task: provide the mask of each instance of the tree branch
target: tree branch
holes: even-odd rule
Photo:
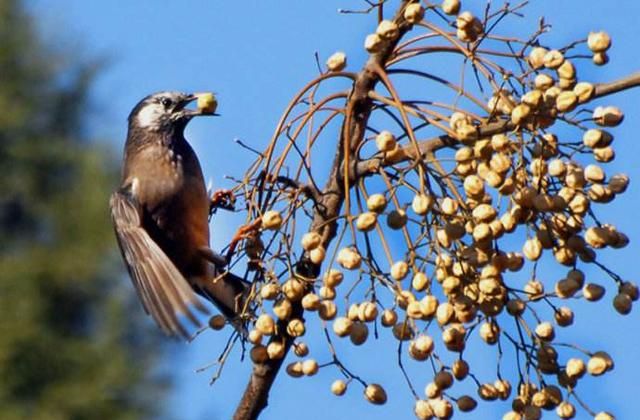
[[[364,136],[373,103],[368,94],[375,86],[379,80],[375,68],[384,66],[402,36],[410,29],[410,25],[404,20],[403,13],[408,0],[403,0],[393,20],[399,25],[400,35],[396,40],[385,42],[379,52],[371,54],[366,64],[357,76],[347,101],[346,113],[329,178],[322,191],[320,203],[316,203],[310,230],[321,234],[325,248],[329,246],[337,231],[338,219],[345,200],[345,189],[343,189],[341,172],[345,159],[356,155],[356,151]],[[267,405],[269,393],[275,379],[293,343],[293,338],[286,334],[286,328],[279,328],[284,336],[286,349],[285,357],[255,364],[248,384],[234,415],[234,420],[249,420],[256,419]],[[321,269],[303,257],[296,269],[303,277],[316,277]],[[299,303],[294,303],[292,317],[302,319],[303,309]]]
[[[395,164],[415,160],[417,159],[415,146],[410,144],[402,148],[400,153],[396,154],[394,160],[386,160],[382,155],[365,160],[354,162],[351,173],[352,182],[362,177],[371,175],[377,173],[381,167],[385,167]],[[640,87],[640,72],[638,72],[614,81],[595,85],[595,91],[592,100],[610,95],[625,90],[633,88]],[[428,154],[444,148],[454,146],[459,141],[447,135],[430,138],[419,142],[418,147],[420,158],[424,158]],[[496,134],[505,133],[514,130],[516,125],[507,120],[494,122],[478,128],[479,138],[486,137]]]
[[[403,147],[398,158],[390,162],[379,155],[363,161],[357,161],[357,152],[364,138],[368,121],[375,103],[370,94],[380,80],[379,68],[385,68],[399,41],[411,27],[403,18],[404,8],[411,0],[403,0],[393,19],[399,27],[400,33],[398,39],[386,41],[379,51],[370,55],[368,60],[362,69],[356,76],[345,107],[346,111],[328,181],[322,190],[305,190],[314,201],[314,213],[309,231],[320,232],[324,247],[328,249],[338,230],[338,223],[345,204],[349,200],[348,191],[358,178],[378,172],[380,168],[396,163],[422,159],[440,149],[454,146],[459,141],[447,135],[432,138]],[[278,335],[273,336],[271,340],[285,340],[285,354],[283,358],[269,360],[263,363],[255,363],[248,383],[234,415],[234,420],[249,420],[256,419],[267,405],[271,388],[294,341],[293,337],[286,334],[286,326],[283,321],[278,324]],[[635,87],[640,86],[640,72],[617,81],[596,85],[594,99]],[[517,128],[509,120],[502,120],[479,127],[479,136],[484,137],[507,132]],[[305,255],[297,264],[296,270],[299,275],[306,278],[316,278],[320,272],[320,267],[311,263]],[[304,312],[300,303],[293,303],[292,318],[302,319]],[[306,287],[312,287],[310,281]],[[347,173],[347,179],[342,175]]]
[[[612,82],[599,84],[595,86],[595,91],[594,98],[602,97],[632,88],[640,86],[640,72],[637,72],[630,75],[620,79]]]

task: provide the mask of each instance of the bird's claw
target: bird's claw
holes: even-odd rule
[[[239,227],[229,243],[228,250],[226,256],[227,261],[229,262],[234,254],[236,249],[239,242],[255,234],[259,231],[261,224],[261,219],[258,219],[248,224],[243,225]]]
[[[222,190],[217,190],[212,193],[210,199],[210,214],[214,213],[217,209],[221,208],[225,210],[234,210],[236,198],[232,190],[224,189],[220,189]]]

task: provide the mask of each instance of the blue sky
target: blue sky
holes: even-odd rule
[[[314,53],[319,52],[322,62],[336,50],[346,51],[352,71],[358,69],[366,58],[362,47],[364,36],[374,30],[371,16],[338,14],[337,8],[358,7],[365,2],[342,0],[303,1],[290,0],[275,2],[250,0],[243,2],[191,0],[80,1],[30,0],[32,10],[39,19],[43,33],[56,44],[86,57],[107,57],[109,64],[98,80],[93,93],[94,105],[89,132],[121,149],[126,133],[126,115],[140,98],[158,90],[215,91],[219,97],[221,118],[194,121],[186,134],[202,160],[204,172],[218,188],[228,184],[223,174],[240,175],[248,161],[246,152],[232,142],[237,137],[260,149],[266,144],[284,107],[294,93],[317,73]],[[391,400],[381,408],[364,403],[360,389],[351,389],[344,398],[334,398],[327,389],[338,373],[325,371],[310,379],[292,379],[282,374],[277,380],[269,407],[262,416],[265,420],[304,417],[308,419],[361,417],[371,419],[412,418],[411,397],[392,360],[395,350],[369,342],[355,352],[344,354],[344,359],[364,372],[366,378],[384,383]],[[637,311],[624,318],[613,313],[609,295],[602,301],[592,305],[576,304],[577,323],[565,337],[589,348],[607,348],[616,360],[616,370],[598,380],[587,379],[580,387],[581,396],[596,409],[610,409],[622,419],[633,418],[632,403],[637,394],[639,332]],[[640,13],[640,4],[634,0],[601,1],[595,0],[535,1],[527,10],[529,27],[543,14],[555,29],[545,39],[551,44],[561,45],[586,35],[590,30],[607,29],[614,41],[610,64],[604,68],[589,67],[580,75],[592,81],[608,81],[640,69],[637,47],[637,17]],[[237,352],[214,387],[208,387],[209,373],[193,373],[196,369],[216,359],[227,336],[208,332],[178,355],[179,361],[169,367],[177,377],[176,389],[166,403],[169,419],[228,419],[248,378],[249,364],[240,365]],[[618,159],[609,166],[614,172],[627,172],[633,180],[627,194],[613,203],[604,214],[632,238],[631,246],[615,253],[606,253],[606,261],[626,278],[640,280],[635,262],[640,250],[636,241],[640,236],[635,207],[640,200],[637,133],[640,129],[639,88],[608,100],[626,110],[625,125],[615,130]],[[220,249],[240,219],[221,212],[213,222],[213,246]],[[473,413],[459,418],[496,418],[507,409],[505,404],[484,403]],[[481,367],[488,356],[493,366],[493,353],[478,347],[476,361]],[[443,63],[433,62],[433,70],[447,71]],[[419,392],[430,377],[417,381]],[[511,26],[518,31],[520,21]],[[577,418],[587,418],[583,411]]]

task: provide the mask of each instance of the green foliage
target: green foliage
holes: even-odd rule
[[[17,0],[0,0],[0,175],[0,379],[0,419],[100,419],[137,418],[151,415],[160,392],[158,377],[152,382],[148,371],[158,352],[157,344],[138,322],[142,313],[121,280],[107,206],[109,192],[117,182],[113,161],[107,152],[84,138],[81,122],[86,108],[87,91],[96,69],[90,64],[69,62],[41,42],[30,18]]]

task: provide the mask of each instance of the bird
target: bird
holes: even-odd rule
[[[237,323],[247,285],[243,280],[223,270],[227,260],[210,248],[209,222],[211,198],[208,194],[199,160],[184,136],[185,127],[193,117],[218,114],[202,108],[191,109],[187,106],[204,95],[169,91],[152,94],[142,99],[133,109],[128,118],[128,131],[124,149],[121,183],[110,199],[111,215],[118,244],[124,261],[143,307],[166,335],[189,340],[193,337],[191,330],[203,327],[198,314],[209,315],[209,310],[199,297],[209,299],[238,330]]]

